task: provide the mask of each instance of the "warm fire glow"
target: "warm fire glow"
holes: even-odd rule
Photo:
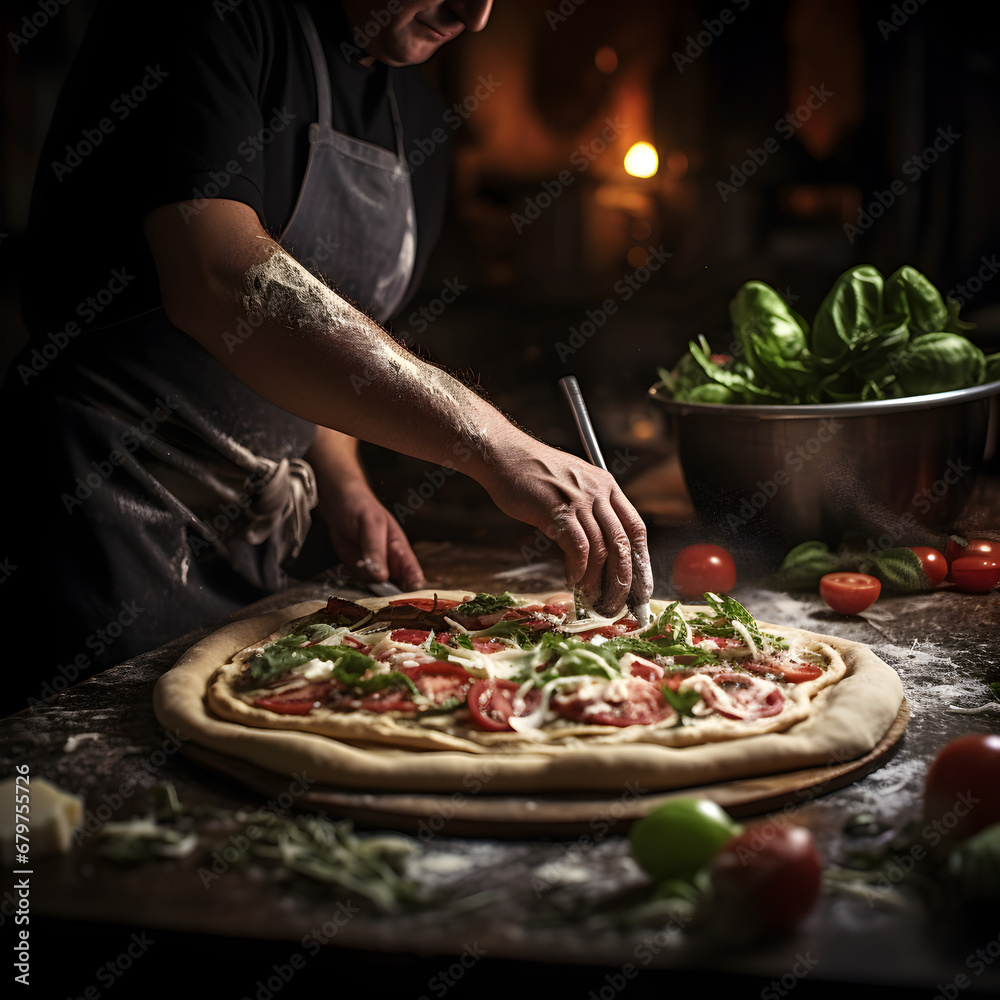
[[[625,156],[624,165],[627,172],[632,176],[646,178],[653,176],[658,168],[658,155],[654,146],[647,142],[638,142],[631,147]]]

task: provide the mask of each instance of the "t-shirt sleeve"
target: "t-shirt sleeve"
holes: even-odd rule
[[[249,204],[263,220],[263,159],[240,156],[241,144],[262,132],[263,118],[259,98],[264,70],[272,43],[259,7],[250,0],[237,5],[182,0],[169,4],[143,5],[112,0],[99,6],[75,71],[80,74],[61,113],[63,120],[103,133],[103,148],[96,148],[74,173],[82,191],[104,190],[128,224],[158,205],[219,195]],[[72,189],[72,177],[54,178],[65,194]],[[74,135],[72,128],[52,130],[62,137]]]

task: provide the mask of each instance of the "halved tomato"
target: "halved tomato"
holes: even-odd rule
[[[971,555],[959,557],[950,566],[952,579],[957,589],[971,593],[985,593],[993,589],[1000,581],[1000,556],[986,556]]]
[[[856,615],[874,603],[881,591],[881,583],[877,578],[864,574],[852,572],[835,572],[823,576],[820,581],[820,594],[824,601],[835,611],[841,614]]]

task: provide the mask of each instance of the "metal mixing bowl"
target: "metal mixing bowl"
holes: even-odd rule
[[[862,547],[916,544],[952,530],[996,437],[998,381],[966,389],[903,399],[841,404],[763,406],[683,403],[669,398],[660,382],[649,393],[666,408],[688,489],[703,527],[718,537],[782,551],[805,540],[822,540],[833,546],[849,541]]]

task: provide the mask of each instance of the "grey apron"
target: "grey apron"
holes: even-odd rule
[[[317,499],[313,470],[302,458],[315,436],[315,426],[271,404],[243,384],[189,336],[172,325],[161,309],[79,337],[44,374],[45,389],[9,377],[4,410],[23,430],[12,450],[15,467],[36,468],[34,499],[8,509],[9,522],[24,524],[24,547],[13,549],[19,572],[8,581],[4,597],[20,596],[8,608],[25,619],[25,627],[53,631],[33,609],[60,607],[60,625],[48,649],[54,661],[100,667],[119,662],[288,586],[282,564],[302,546]],[[293,213],[279,237],[286,250],[381,322],[401,304],[413,272],[416,236],[415,213],[398,112],[389,81],[389,102],[396,128],[397,153],[332,131],[329,77],[318,36],[306,10],[298,8],[317,80],[320,120],[311,126],[308,166]]]
[[[341,294],[382,323],[389,318],[403,301],[413,273],[416,251],[416,217],[409,172],[404,156],[403,133],[392,84],[392,69],[387,69],[387,93],[396,135],[396,153],[333,130],[329,76],[323,49],[310,14],[302,4],[296,6],[309,48],[317,83],[318,119],[309,129],[310,152],[305,177],[293,215],[281,234],[280,243],[308,268],[320,271]]]

